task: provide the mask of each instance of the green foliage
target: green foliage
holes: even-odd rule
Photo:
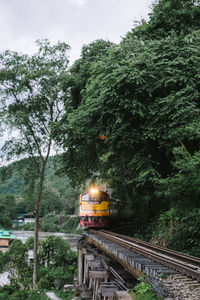
[[[167,210],[178,201],[193,207],[199,207],[199,190],[198,153],[200,148],[199,121],[200,108],[199,103],[200,52],[199,47],[200,40],[199,23],[200,8],[199,1],[190,1],[160,0],[153,8],[149,22],[143,22],[126,35],[119,45],[113,45],[106,49],[105,53],[99,58],[91,61],[88,73],[80,73],[77,64],[84,63],[83,59],[75,62],[69,75],[70,80],[69,100],[65,115],[61,121],[53,127],[59,143],[67,149],[62,156],[63,166],[60,170],[66,172],[74,184],[84,183],[89,179],[101,178],[112,188],[113,196],[121,200],[124,205],[136,210],[136,214],[146,223],[150,221],[161,212]],[[81,76],[83,84],[75,95],[70,92],[77,87],[73,80],[74,76]],[[182,147],[190,155],[186,158],[182,158],[176,153]],[[98,139],[99,135],[107,136],[104,140]]]
[[[76,257],[76,254],[71,250],[69,245],[61,238],[59,237],[51,236],[42,242],[40,249],[40,257],[42,264],[47,264],[47,266],[58,266],[71,265]]]
[[[55,45],[51,46],[49,40],[37,40],[38,52],[31,56],[23,55],[7,50],[0,55],[0,63],[1,67],[0,74],[0,84],[1,96],[0,107],[4,114],[4,122],[11,131],[16,130],[18,135],[7,140],[2,148],[3,154],[7,161],[26,156],[29,158],[25,171],[22,175],[30,198],[34,199],[35,207],[35,240],[34,259],[33,282],[35,286],[37,282],[37,241],[39,226],[39,205],[41,200],[43,189],[45,169],[51,152],[53,143],[51,131],[52,123],[59,120],[62,116],[64,103],[68,95],[63,88],[63,81],[67,78],[68,66],[69,61],[68,56],[69,45],[59,42]]]
[[[26,249],[27,251],[35,249],[34,248],[34,237],[30,236],[27,240],[25,244]]]
[[[28,264],[28,256],[26,246],[21,241],[16,239],[11,244],[7,252],[6,253],[7,266],[9,270],[11,278],[11,282],[16,283],[22,282],[25,286],[29,284],[31,279],[32,279],[32,271]]]
[[[13,285],[6,285],[2,287],[0,287],[0,300],[2,300],[6,298],[8,299],[17,300],[37,300],[35,299],[42,300],[47,300],[48,298],[45,294],[45,293],[39,290],[34,290],[36,291],[30,290],[20,290],[20,286],[11,284]]]
[[[0,227],[11,227],[12,223],[12,220],[15,219],[16,215],[16,203],[15,199],[13,195],[5,194],[1,194],[0,197]]]
[[[49,232],[54,232],[73,233],[80,233],[82,232],[81,228],[79,231],[78,227],[79,221],[79,217],[67,216],[65,216],[64,222],[61,226],[59,223],[59,219],[58,215],[50,214],[40,218],[40,223],[39,225],[40,231]],[[26,223],[18,228],[18,229],[23,230],[33,231],[34,229],[34,223]]]
[[[30,231],[34,231],[34,223],[32,222],[29,223],[28,221],[28,223],[21,225],[18,229]]]
[[[38,290],[34,291],[22,290],[17,292],[16,292],[11,296],[10,297],[11,300],[37,300],[35,299],[42,300],[47,300],[48,298],[45,293]]]
[[[177,208],[172,208],[171,210],[164,212],[166,213],[161,214],[157,221],[155,229],[153,233],[153,241],[172,249],[190,254],[196,256],[200,257],[200,235],[199,231],[200,221],[200,208],[191,209]]]
[[[37,287],[40,289],[50,289],[54,284],[54,280],[57,279],[63,280],[64,283],[73,283],[73,277],[77,270],[77,256],[75,252],[70,249],[70,247],[62,238],[58,237],[51,236],[39,243],[39,257],[38,282]],[[27,294],[29,297],[33,297],[33,295],[27,291],[21,294],[20,293],[15,293],[19,284],[28,290],[32,285],[32,278],[33,262],[28,260],[28,251],[33,250],[34,242],[33,237],[30,237],[24,245],[20,240],[14,240],[6,253],[1,255],[0,260],[9,271],[11,275],[11,286],[7,288],[0,290],[0,292],[4,293],[13,294],[13,297],[19,297]]]
[[[157,298],[153,292],[150,284],[146,283],[145,279],[142,277],[138,280],[140,280],[140,283],[136,285],[136,287],[132,290],[129,291],[130,294],[134,300],[156,300]]]
[[[1,287],[0,288],[0,296],[4,293],[8,294],[6,295],[10,295],[12,294],[18,290],[19,290],[20,286],[19,286],[15,284],[16,285],[5,285]]]
[[[108,51],[114,44],[109,41],[105,41],[100,39],[93,42],[88,45],[84,45],[82,48],[81,54],[81,58],[75,61],[73,65],[70,70],[70,75],[68,79],[68,81],[66,81],[66,88],[70,89],[70,101],[73,107],[77,108],[79,104],[83,101],[84,97],[84,94],[86,87],[87,84],[90,79],[90,69],[93,63],[102,60],[100,59],[106,55],[107,55]],[[68,109],[68,106],[65,108]]]
[[[150,285],[142,281],[142,282],[138,284],[135,288],[136,289],[134,289],[137,294],[145,294],[151,292],[152,290]]]
[[[72,233],[77,232],[77,228],[79,223],[79,217],[75,217],[65,216],[64,224],[60,227],[61,232],[70,233]]]
[[[173,31],[178,35],[184,35],[189,33],[194,30],[198,30],[200,23],[199,19],[200,13],[199,4],[199,0],[193,0],[195,1],[187,0],[184,1],[180,0],[159,0],[154,3],[152,12],[149,15],[149,21],[142,20],[141,22],[136,22],[137,26],[133,29],[131,33],[138,38],[145,40],[146,39],[157,39],[161,38],[166,37]]]
[[[190,154],[190,152],[183,145],[174,149],[175,160],[173,163],[174,168],[174,172],[169,176],[165,178],[160,181],[160,189],[158,192],[168,200],[170,199],[171,203],[175,206],[179,206],[181,208],[183,204],[189,207],[199,207],[200,188],[199,185],[200,172],[199,168],[200,160],[200,150]]]
[[[74,294],[72,291],[65,291],[61,289],[61,290],[56,291],[56,295],[62,299],[65,300],[69,300],[73,299],[75,295]]]
[[[68,214],[73,214],[76,210],[78,206],[78,200],[79,190],[72,187],[70,184],[68,177],[64,173],[62,176],[56,175],[56,170],[59,168],[58,157],[54,156],[49,158],[45,173],[45,184],[40,206],[40,215],[43,216],[46,214],[54,212],[59,213],[64,212]],[[6,167],[0,168],[0,178],[4,177],[0,182],[0,193],[2,194],[10,192],[10,196],[11,195],[15,196],[16,200],[16,213],[28,213],[34,210],[34,203],[33,194],[35,193],[30,194],[26,187],[26,183],[23,176],[27,167],[30,164],[29,159],[23,159],[23,160],[15,162]]]
[[[4,254],[1,250],[0,252],[0,273],[2,273],[4,269],[5,265],[4,256]]]
[[[58,216],[49,214],[44,217],[40,219],[40,231],[53,232],[58,232],[60,230],[59,227],[59,218]]]
[[[77,260],[76,253],[70,249],[70,246],[63,240],[59,237],[50,236],[44,241],[40,244],[39,253],[39,260],[40,260],[38,277],[39,277],[38,287],[47,289],[52,287],[55,279],[59,279],[64,281],[66,283],[72,283],[74,275],[77,269]]]

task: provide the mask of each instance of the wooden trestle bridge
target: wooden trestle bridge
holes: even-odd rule
[[[130,288],[133,288],[139,277],[146,276],[146,280],[151,284],[153,289],[158,296],[163,299],[173,299],[173,296],[166,286],[158,279],[162,276],[181,274],[188,276],[196,282],[200,281],[200,259],[192,256],[184,255],[178,252],[157,246],[123,235],[103,230],[86,230],[82,236],[78,243],[78,285],[82,291],[82,299],[121,299],[125,300],[131,299],[126,291]]]

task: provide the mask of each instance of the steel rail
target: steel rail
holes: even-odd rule
[[[186,262],[192,265],[193,264],[196,269],[200,269],[200,258],[185,254],[179,252],[174,250],[151,244],[153,243],[146,242],[138,239],[113,232],[112,233],[113,236],[124,238],[128,241],[134,242],[139,245],[144,246],[146,246],[151,249],[160,251],[161,252],[164,254],[168,254],[175,257],[175,258],[182,259]],[[110,232],[105,230],[101,230],[101,232],[110,233]]]
[[[150,259],[168,267],[176,270],[181,272],[181,273],[191,277],[200,281],[200,272],[199,272],[194,269],[194,265],[187,264],[185,261],[176,259],[168,254],[168,256],[164,254],[159,252],[159,250],[156,250],[148,249],[147,246],[138,245],[138,244],[132,241],[128,241],[126,236],[122,236],[122,237],[113,235],[113,232],[104,231],[90,230],[91,233],[94,233],[102,237],[120,245],[132,251],[134,251]],[[196,266],[196,269],[198,269],[198,266]]]

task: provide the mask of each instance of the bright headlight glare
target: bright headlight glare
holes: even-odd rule
[[[96,188],[91,188],[90,191],[91,194],[97,194],[98,193],[98,189]]]

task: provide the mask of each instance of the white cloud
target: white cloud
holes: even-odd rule
[[[70,3],[77,6],[81,6],[85,4],[86,2],[86,0],[69,0]]]
[[[49,38],[53,43],[59,40],[67,42],[72,48],[71,55],[73,59],[77,58],[80,53],[81,46],[94,40],[101,38],[108,39],[114,42],[119,42],[121,36],[131,29],[134,19],[140,20],[141,16],[146,18],[149,11],[149,6],[153,0],[62,0],[0,0],[0,51],[7,49],[15,50],[26,53],[32,53],[36,50],[35,41],[39,38]]]

